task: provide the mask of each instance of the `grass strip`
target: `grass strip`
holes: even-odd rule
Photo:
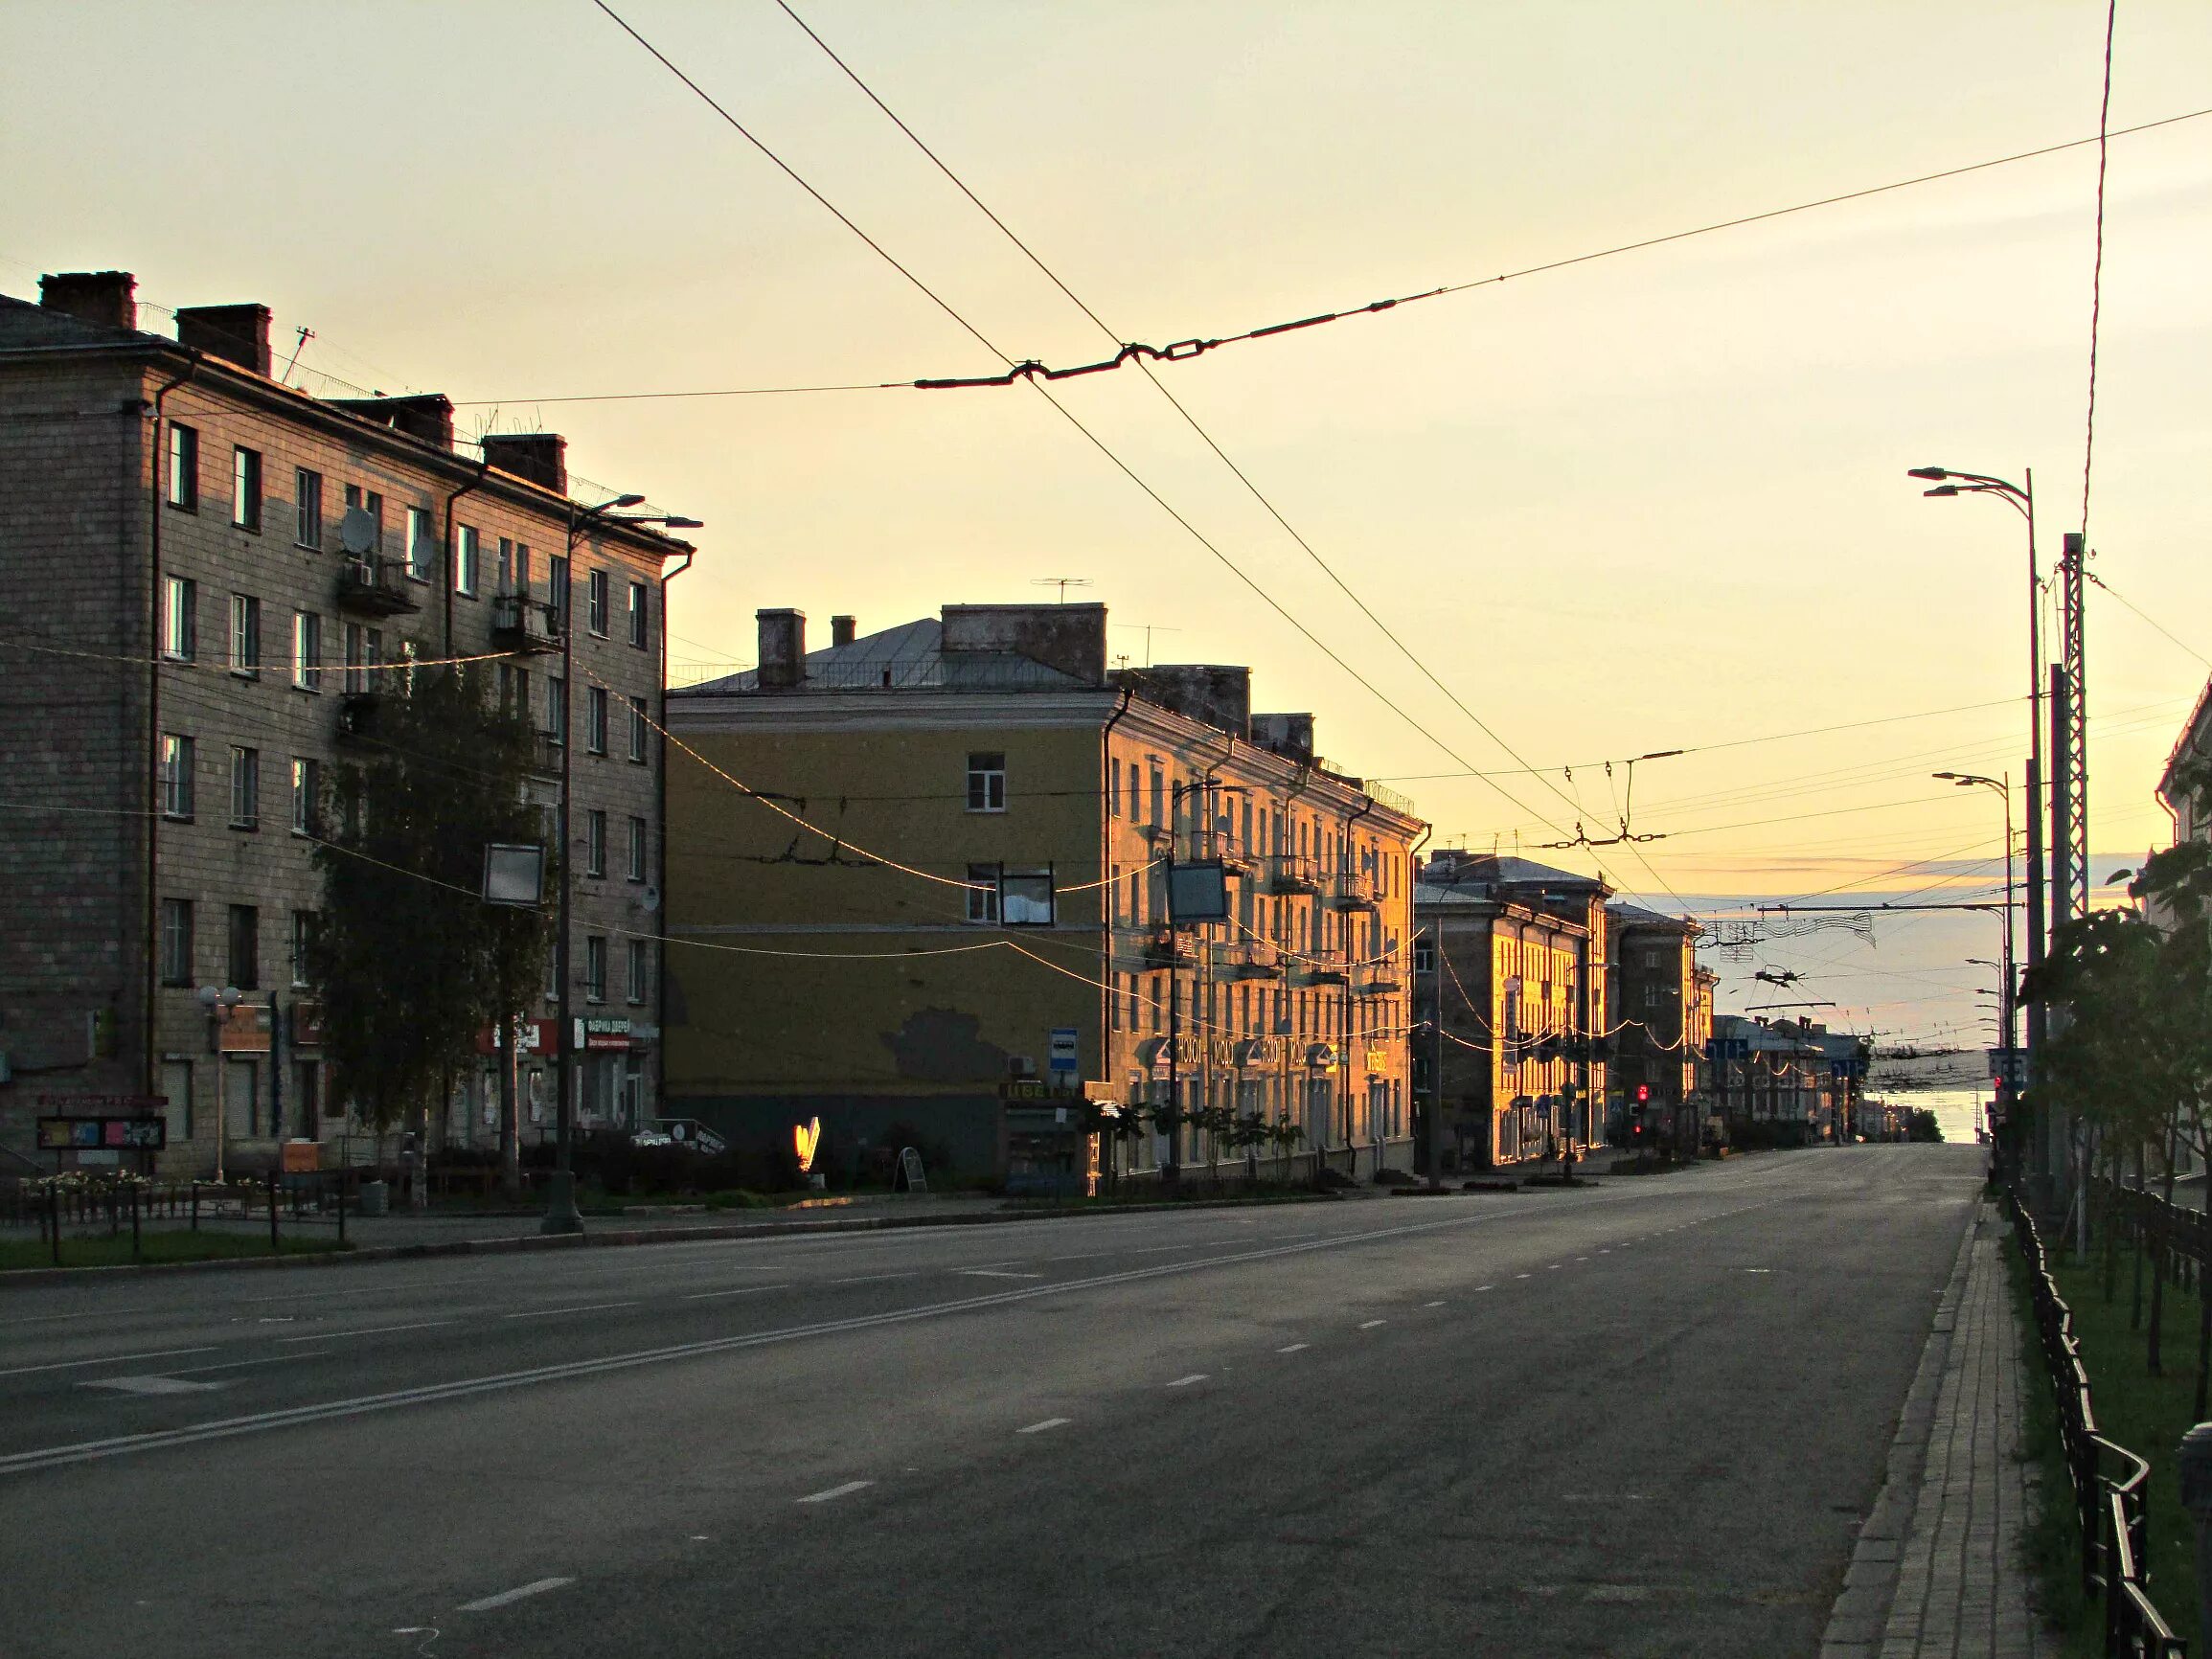
[[[140,1252],[134,1257],[129,1234],[62,1237],[60,1267],[91,1267],[262,1257],[272,1255],[265,1234],[206,1230],[165,1229],[142,1233]],[[0,1241],[0,1271],[50,1268],[57,1264],[47,1241],[34,1239]],[[330,1238],[284,1239],[277,1254],[288,1255],[327,1253],[352,1247]]]

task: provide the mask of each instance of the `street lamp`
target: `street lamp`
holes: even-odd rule
[[[545,1234],[581,1233],[584,1227],[576,1204],[573,1161],[574,1072],[571,960],[572,842],[571,812],[573,763],[573,564],[577,544],[592,524],[655,525],[665,529],[699,529],[703,521],[676,514],[632,514],[626,511],[646,502],[642,494],[626,493],[588,508],[570,501],[559,598],[562,642],[562,674],[560,703],[561,773],[558,819],[560,849],[556,953],[559,1038],[557,1048],[557,1165],[548,1188],[548,1205],[539,1229]]]
[[[2004,857],[2006,887],[2006,899],[2003,920],[2001,967],[2003,991],[2000,1000],[2003,1030],[2002,1046],[2010,1050],[2015,1042],[2014,1001],[2018,990],[2014,971],[2013,917],[2014,888],[2012,857],[2013,833],[2009,775],[1999,778],[1943,770],[1932,774],[1935,779],[1951,783],[1956,787],[1987,787],[1999,794],[2004,804]],[[2031,936],[2031,962],[2035,950]]]
[[[237,988],[206,985],[198,988],[195,996],[207,1013],[208,1054],[217,1058],[215,1067],[217,1140],[216,1182],[219,1185],[225,1182],[225,1158],[227,1136],[227,1102],[224,1097],[224,1080],[219,1058],[219,1026],[225,1014],[242,1002],[242,992]]]
[[[1174,939],[1185,929],[1227,919],[1224,887],[1221,917],[1195,916],[1186,920],[1178,917],[1178,888],[1175,876],[1177,843],[1186,797],[1197,796],[1202,804],[1214,794],[1243,795],[1248,792],[1243,785],[1220,785],[1214,777],[1221,761],[1217,761],[1202,778],[1171,784],[1165,887],[1168,901],[1169,1045],[1169,1102],[1172,1113],[1169,1157],[1163,1176],[1172,1186],[1180,1175],[1184,1082],[1180,1073],[1181,1000]],[[1200,934],[1198,958],[1193,987],[1194,1016],[1198,987],[1207,982],[1210,962],[1210,937]],[[1210,1063],[1201,1069],[1201,1088],[1210,1088]]]

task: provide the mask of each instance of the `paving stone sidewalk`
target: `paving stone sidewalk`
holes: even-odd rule
[[[2041,1382],[2020,1361],[2021,1329],[2007,1282],[2007,1228],[1995,1207],[1983,1203],[1961,1248],[1903,1414],[1883,1488],[1864,1527],[1820,1648],[1822,1659],[2028,1659],[2058,1653],[2058,1644],[2034,1614],[2019,1556],[2021,1535],[2031,1517],[2033,1471],[2018,1455],[2023,1390]]]

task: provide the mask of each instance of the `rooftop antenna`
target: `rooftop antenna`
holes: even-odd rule
[[[1109,625],[1115,627],[1132,630],[1141,628],[1145,634],[1144,667],[1149,668],[1152,665],[1152,636],[1155,632],[1167,633],[1182,631],[1178,628],[1163,625],[1147,624],[1123,624]]]
[[[1066,590],[1070,587],[1086,587],[1094,584],[1088,579],[1062,576],[1033,579],[1031,585],[1057,587],[1057,602],[1064,604],[1066,598]]]
[[[307,341],[315,337],[314,330],[304,325],[297,328],[298,338],[293,354],[286,367],[284,375],[280,377],[280,384],[288,383]]]

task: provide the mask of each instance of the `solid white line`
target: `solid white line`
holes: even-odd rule
[[[1169,1382],[1165,1386],[1169,1388],[1182,1388],[1206,1379],[1208,1374],[1191,1374]]]
[[[1053,1417],[1015,1430],[1018,1435],[1032,1435],[1068,1424],[1072,1420],[1062,1417]]]
[[[277,1339],[282,1344],[309,1343],[322,1340],[422,1329],[448,1326],[458,1322],[453,1320],[441,1320],[375,1328],[371,1328]]]
[[[502,1315],[506,1320],[559,1316],[568,1314],[625,1307],[639,1305],[636,1300],[612,1303],[514,1312]]]
[[[1379,1318],[1363,1322],[1357,1329],[1370,1329],[1383,1325],[1387,1321]]]
[[[1033,1280],[1042,1279],[1043,1275],[1036,1273],[1028,1273],[995,1269],[976,1268],[974,1269],[959,1270],[960,1276],[989,1277],[1001,1279]]]
[[[524,1599],[570,1584],[575,1580],[568,1577],[555,1577],[538,1580],[460,1605],[457,1611],[473,1612],[491,1610]]]
[[[0,1377],[124,1362],[146,1358],[192,1354],[216,1351],[212,1345],[163,1351],[150,1351],[66,1362],[57,1362],[0,1370]]]
[[[871,1480],[855,1480],[803,1497],[795,1501],[804,1504],[811,1504],[829,1501],[861,1490],[873,1485]]]
[[[167,1375],[185,1376],[200,1375],[206,1373],[254,1367],[267,1364],[291,1362],[320,1355],[312,1352],[299,1354],[276,1356],[176,1370]]]
[[[1278,1349],[1276,1352],[1286,1354],[1294,1352],[1309,1349],[1311,1344],[1304,1342],[1298,1342]]]
[[[912,1278],[920,1275],[916,1272],[909,1271],[878,1274],[852,1277],[833,1280],[829,1282],[832,1285],[841,1285]]]
[[[725,1298],[778,1290],[790,1287],[788,1283],[764,1285],[750,1286],[708,1292],[689,1293],[682,1299],[693,1300]]]

